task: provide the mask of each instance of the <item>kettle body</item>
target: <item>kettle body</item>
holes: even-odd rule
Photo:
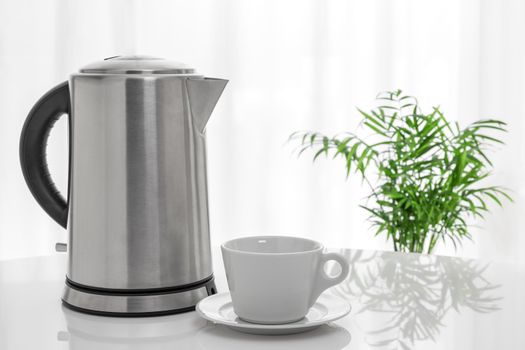
[[[226,84],[227,80],[206,78],[185,65],[140,55],[113,58],[86,66],[37,102],[27,119],[21,136],[21,162],[26,181],[38,202],[58,223],[67,228],[69,234],[66,285],[62,299],[65,305],[77,310],[106,315],[156,315],[191,310],[199,300],[215,292],[211,259],[206,170],[205,125]],[[62,113],[69,116],[69,182],[67,200],[62,198],[49,178],[45,161],[45,140],[53,123]]]

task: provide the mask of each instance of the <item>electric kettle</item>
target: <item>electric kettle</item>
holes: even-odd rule
[[[120,316],[148,316],[190,311],[204,297],[216,293],[213,277],[210,246],[206,172],[205,126],[228,80],[206,78],[187,65],[149,56],[121,56],[88,65],[43,96],[29,112],[22,131],[20,143],[20,160],[26,183],[39,204],[56,222],[68,230],[69,244],[57,243],[57,250],[68,251],[68,267],[62,301],[68,308],[94,314]],[[45,154],[45,147],[50,130],[60,115],[67,115],[69,123],[69,181],[66,199],[60,194],[49,175]]]

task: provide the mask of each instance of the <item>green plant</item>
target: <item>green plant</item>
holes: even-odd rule
[[[315,150],[314,161],[320,156],[332,153],[334,158],[344,158],[348,178],[353,168],[371,188],[371,194],[362,207],[370,213],[369,219],[376,228],[376,235],[384,232],[396,251],[424,252],[431,253],[439,240],[452,242],[455,248],[465,237],[471,239],[467,221],[471,217],[482,218],[489,209],[487,200],[491,200],[502,207],[502,198],[512,199],[502,187],[482,185],[489,175],[492,164],[485,151],[495,144],[504,144],[494,134],[506,131],[506,123],[496,120],[479,120],[462,129],[458,123],[450,123],[444,116],[439,107],[434,107],[430,113],[423,113],[415,97],[402,95],[402,90],[381,93],[377,96],[378,106],[368,112],[358,109],[362,117],[361,126],[372,133],[365,139],[349,132],[330,137],[314,132],[296,132],[290,136],[290,140],[300,140],[298,155],[309,149]],[[378,180],[373,182],[370,174],[374,169]]]

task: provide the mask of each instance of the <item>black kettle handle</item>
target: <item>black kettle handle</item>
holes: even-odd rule
[[[64,114],[70,114],[70,99],[68,82],[67,81],[55,87],[40,98],[28,114],[22,130],[20,141],[20,160],[23,174],[26,182],[34,197],[43,209],[59,224],[65,228],[67,227],[68,205],[66,201],[57,188],[50,176],[46,158],[46,148],[48,136],[55,122]]]

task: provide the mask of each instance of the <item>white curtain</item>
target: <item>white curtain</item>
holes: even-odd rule
[[[206,75],[227,78],[230,82],[208,125],[208,174],[212,240],[214,245],[235,236],[262,234],[288,234],[315,238],[328,246],[376,249],[392,249],[381,237],[374,237],[366,220],[366,213],[357,206],[368,192],[358,177],[345,179],[344,164],[337,160],[321,160],[313,165],[309,154],[298,159],[292,155],[293,146],[286,143],[289,134],[297,130],[318,130],[329,134],[355,129],[358,119],[354,106],[369,107],[378,91],[399,89],[418,97],[424,107],[439,105],[449,118],[466,124],[479,118],[494,117],[508,121],[510,131],[505,137],[508,144],[490,155],[496,161],[492,182],[512,188],[515,202],[502,208],[494,207],[491,214],[473,230],[474,242],[467,242],[457,252],[451,247],[440,247],[436,253],[515,260],[525,253],[525,239],[521,238],[524,217],[525,117],[525,3],[518,0],[494,1],[363,0],[359,1],[289,0],[195,0],[189,1],[133,0],[0,0],[0,259],[4,259],[52,253],[55,241],[65,241],[67,234],[42,211],[26,188],[18,162],[18,137],[27,112],[42,94],[87,63],[111,56],[125,54],[147,54],[170,58],[190,64]],[[50,137],[48,154],[52,175],[62,190],[67,189],[67,152],[66,121],[61,120]]]

